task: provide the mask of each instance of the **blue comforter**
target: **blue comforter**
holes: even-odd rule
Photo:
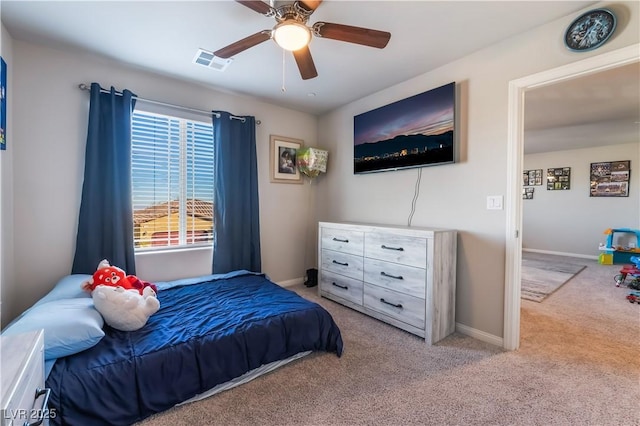
[[[196,280],[187,280],[159,285],[158,297],[162,307],[141,330],[125,333],[105,326],[105,337],[95,346],[83,352],[57,360],[45,384],[52,389],[49,407],[55,410],[54,424],[89,425],[128,425],[169,408],[217,385],[228,381],[264,364],[284,359],[303,351],[326,351],[342,355],[343,344],[340,331],[328,312],[319,305],[273,283],[262,274],[240,273],[222,280],[211,276]]]

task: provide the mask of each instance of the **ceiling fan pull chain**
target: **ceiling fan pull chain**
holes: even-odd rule
[[[286,92],[285,81],[285,60],[286,52],[283,48],[282,51],[282,89],[281,87],[282,92]]]

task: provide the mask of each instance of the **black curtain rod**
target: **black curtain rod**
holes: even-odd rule
[[[208,115],[215,114],[218,119],[220,114],[209,111],[202,110],[158,101],[143,98],[136,96],[134,96],[135,99],[154,104],[171,107],[189,111],[203,114]],[[84,84],[86,83],[82,83],[77,86],[82,90],[90,91],[91,89],[90,85]],[[230,115],[230,118],[240,120],[244,122],[246,118]],[[110,93],[110,90],[108,90],[101,88],[101,93]],[[256,124],[259,125],[261,124],[261,120],[255,120]],[[122,92],[114,92],[119,95],[122,95]]]

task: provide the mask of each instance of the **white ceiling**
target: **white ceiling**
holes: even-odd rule
[[[619,144],[640,143],[640,63],[636,63],[588,75],[535,89],[525,93],[525,154]]]
[[[248,94],[281,105],[317,115],[436,68],[509,37],[579,10],[595,2],[589,1],[467,1],[324,1],[310,18],[308,24],[322,21],[370,28],[391,32],[391,41],[383,50],[327,39],[313,38],[310,47],[319,76],[306,82],[301,79],[291,52],[285,55],[285,92],[281,91],[283,77],[282,50],[271,40],[236,55],[230,66],[223,73],[197,65],[192,62],[198,48],[213,51],[262,30],[272,28],[277,22],[233,1],[23,1],[1,0],[2,21],[12,37],[58,48],[70,47],[95,53],[148,70],[215,87]]]
[[[323,21],[389,31],[392,35],[388,46],[383,50],[327,39],[313,38],[310,48],[319,76],[310,80],[302,80],[291,54],[284,54],[274,42],[267,41],[236,55],[230,66],[221,72],[192,63],[198,48],[214,51],[261,30],[273,28],[275,21],[233,1],[28,1],[0,0],[1,20],[13,38],[61,49],[82,50],[139,68],[222,90],[250,95],[271,103],[314,114],[320,114],[439,67],[504,39],[567,15],[575,14],[597,2],[588,1],[324,1],[310,18],[308,24]],[[615,121],[638,115],[638,67],[624,75],[635,77],[635,91],[620,91],[625,94],[636,93],[635,99],[625,99],[625,106],[616,104],[622,97],[612,96],[606,101],[575,102],[582,96],[594,96],[607,90],[607,82],[621,83],[619,78],[601,78],[595,91],[592,81],[584,86],[578,80],[529,92],[526,96],[527,129],[526,145],[550,139],[544,132],[594,122],[607,113]],[[588,104],[591,119],[585,120],[586,114],[572,112],[583,110]],[[598,106],[617,111],[599,112]],[[628,104],[636,107],[633,112],[626,111]],[[563,143],[558,140],[552,146],[557,149]],[[276,6],[290,2],[275,2]]]

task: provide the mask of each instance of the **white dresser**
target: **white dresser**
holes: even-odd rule
[[[374,224],[320,222],[318,242],[319,248],[319,295],[335,301],[424,338],[426,343],[430,345],[439,341],[455,330],[456,257],[457,232],[453,230],[378,225]]]
[[[0,370],[1,395],[0,421],[2,426],[21,426],[25,424],[41,424],[48,425],[48,419],[49,415],[46,409],[46,403],[48,399],[48,389],[44,388],[44,344],[43,330],[7,336],[0,336]]]

